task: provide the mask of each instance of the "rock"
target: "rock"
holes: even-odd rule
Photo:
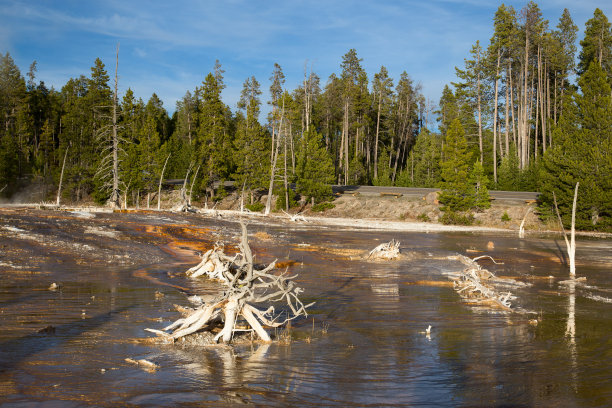
[[[439,204],[438,195],[440,193],[436,192],[431,192],[424,196],[423,198],[428,204],[437,205]]]

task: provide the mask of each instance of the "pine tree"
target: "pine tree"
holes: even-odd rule
[[[9,194],[17,190],[17,177],[26,170],[26,161],[28,156],[29,144],[25,136],[19,128],[18,121],[21,112],[24,108],[24,103],[26,95],[26,84],[17,66],[8,52],[4,56],[0,55],[0,156],[2,160],[0,167],[0,187],[4,194]]]
[[[439,185],[442,191],[439,196],[439,201],[442,205],[442,210],[451,212],[468,210],[474,206],[475,197],[474,186],[470,183],[469,176],[469,165],[472,161],[472,155],[468,150],[467,143],[464,131],[458,118],[450,123],[446,137],[443,152],[444,157],[441,163],[441,176],[442,180]]]
[[[298,157],[297,179],[296,186],[298,193],[308,199],[312,199],[316,202],[328,200],[332,195],[331,185],[334,181],[334,170],[331,158],[324,145],[322,135],[310,128],[304,135],[305,141]]]
[[[498,182],[496,188],[500,190],[513,191],[518,191],[520,188],[520,174],[518,158],[514,145],[512,145],[508,154],[503,157],[500,164],[498,176]]]
[[[378,172],[377,170],[378,177],[373,180],[373,185],[380,186],[388,186],[392,185],[391,178],[391,170],[389,167],[389,154],[387,149],[382,149],[380,155],[378,163]]]
[[[378,156],[379,148],[379,136],[381,132],[381,115],[383,124],[384,124],[386,114],[388,114],[390,100],[392,93],[393,80],[389,78],[387,69],[383,66],[382,66],[379,73],[375,74],[373,84],[373,93],[378,105],[376,109],[377,114],[376,123],[376,129],[374,143],[374,181],[380,185],[380,183],[388,183],[384,185],[390,184],[390,175],[387,175],[389,180],[377,180],[379,177],[379,160]],[[385,163],[385,158],[381,157],[380,161]],[[388,156],[386,159],[388,163]],[[384,163],[388,167],[388,164]]]
[[[198,126],[197,136],[195,143],[196,162],[201,165],[202,184],[209,188],[216,182],[224,179],[228,176],[230,169],[230,143],[228,135],[228,123],[226,115],[226,107],[221,98],[221,92],[224,87],[221,74],[208,73],[199,91]]]
[[[597,61],[592,61],[588,69],[579,79],[581,94],[575,92],[566,96],[564,103],[563,115],[553,134],[555,145],[545,156],[540,174],[541,210],[545,215],[552,215],[553,193],[555,194],[564,224],[569,225],[575,184],[580,181],[580,193],[578,197],[576,216],[576,226],[580,229],[590,229],[609,230],[612,226],[612,184],[609,176],[612,172],[612,111],[611,88],[607,81],[607,75]]]
[[[478,159],[474,164],[472,171],[470,175],[470,182],[474,187],[475,193],[474,208],[477,210],[483,210],[491,207],[489,192],[488,193],[488,187],[489,180],[485,174],[484,169],[481,162]]]
[[[591,62],[596,62],[606,73],[609,80],[612,75],[612,36],[611,25],[604,13],[598,7],[594,12],[593,18],[586,22],[585,37],[580,42],[582,48],[579,57],[578,72],[580,76],[587,71]]]
[[[244,186],[248,192],[265,187],[268,181],[270,164],[270,139],[268,134],[258,121],[260,109],[260,86],[254,76],[247,79],[244,83],[238,107],[245,113],[238,116],[236,137],[234,141],[235,145],[235,157],[236,171],[234,178],[238,186]]]

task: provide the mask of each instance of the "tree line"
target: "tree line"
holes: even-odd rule
[[[89,75],[71,79],[58,91],[37,80],[35,61],[24,78],[8,52],[0,60],[0,190],[7,197],[34,180],[54,192],[64,166],[63,198],[78,201],[91,197],[99,203],[126,201],[133,205],[150,201],[163,168],[165,178],[188,178],[193,184],[193,194],[207,200],[219,198],[224,192],[212,189],[219,181],[232,180],[255,202],[259,194],[275,195],[278,208],[288,209],[297,200],[291,183],[302,198],[317,203],[331,198],[330,183],[436,187],[474,198],[457,205],[444,205],[452,211],[477,210],[485,205],[481,196],[487,188],[541,191],[541,214],[552,214],[553,190],[562,213],[568,215],[575,183],[580,180],[581,192],[578,202],[577,225],[584,229],[611,229],[612,154],[611,137],[612,32],[607,18],[598,8],[587,22],[577,50],[578,29],[566,8],[553,29],[543,17],[536,3],[531,2],[519,11],[502,4],[492,18],[493,35],[486,44],[476,41],[462,67],[456,67],[456,81],[445,86],[436,111],[406,71],[394,80],[383,65],[372,77],[366,73],[355,48],[341,57],[339,70],[322,83],[318,75],[305,67],[303,80],[295,90],[287,90],[281,65],[273,64],[266,97],[256,77],[246,78],[236,110],[232,110],[220,97],[225,86],[222,66],[218,61],[199,86],[183,95],[171,117],[155,93],[145,102],[128,89],[121,99],[117,94],[117,75],[113,82],[103,62],[96,59]],[[260,115],[263,101],[271,107],[263,122]],[[437,123],[427,123],[432,112],[437,116]],[[443,193],[442,200],[454,201]]]

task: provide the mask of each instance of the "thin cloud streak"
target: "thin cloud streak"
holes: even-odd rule
[[[109,1],[102,3],[71,1],[56,3],[41,1],[7,1],[0,17],[0,46],[11,52],[24,73],[34,58],[39,62],[39,78],[59,89],[69,77],[87,76],[95,58],[100,57],[110,68],[113,64],[115,44],[120,41],[120,66],[121,84],[131,88],[145,100],[155,91],[163,100],[167,109],[173,110],[177,99],[198,86],[219,58],[226,72],[224,98],[233,109],[245,78],[254,75],[262,85],[264,103],[266,98],[269,78],[275,61],[284,68],[288,87],[301,83],[305,60],[316,61],[314,70],[324,84],[331,73],[339,74],[342,56],[351,48],[356,49],[370,78],[384,65],[396,82],[403,70],[416,82],[422,82],[424,95],[435,102],[439,99],[443,86],[454,80],[454,66],[461,66],[472,45],[478,40],[486,47],[492,34],[494,13],[499,4],[483,0],[386,1],[378,3],[367,1],[309,1],[287,2],[235,1],[213,2],[187,1],[177,5],[159,1]],[[569,1],[547,0],[539,3],[545,18],[555,27],[564,7],[568,7],[582,34],[585,20],[592,16],[596,3],[589,0],[576,5]],[[527,2],[506,2],[519,11]]]

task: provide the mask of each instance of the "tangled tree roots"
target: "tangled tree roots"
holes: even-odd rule
[[[390,260],[398,258],[400,255],[400,242],[395,240],[391,240],[390,242],[381,244],[375,248],[371,251],[369,253],[366,259],[377,259]]]
[[[261,324],[270,327],[279,327],[300,316],[307,316],[306,308],[313,304],[305,305],[298,299],[302,289],[296,286],[294,280],[295,276],[287,276],[283,273],[276,275],[271,272],[275,267],[275,262],[260,270],[254,269],[252,253],[248,243],[246,226],[241,223],[242,235],[240,246],[241,252],[232,258],[226,256],[218,246],[204,254],[200,264],[189,270],[192,277],[204,274],[223,281],[226,287],[222,294],[207,301],[196,309],[183,309],[184,317],[161,330],[145,329],[167,339],[173,341],[202,329],[213,330],[220,321],[223,326],[221,331],[215,335],[214,342],[221,340],[225,343],[230,342],[235,331],[254,331],[260,339],[267,342],[272,340]],[[265,311],[252,305],[272,302],[284,302],[291,312],[276,312],[271,304]],[[241,324],[238,320],[245,320]]]
[[[511,301],[517,298],[509,292],[499,293],[494,286],[515,286],[513,287],[525,286],[526,284],[512,280],[499,278],[489,271],[481,267],[476,261],[483,258],[489,258],[495,262],[493,259],[487,256],[471,259],[464,256],[460,255],[455,258],[462,262],[466,267],[463,271],[458,274],[451,277],[454,283],[454,288],[461,297],[468,302],[500,309],[507,311],[513,311]]]

